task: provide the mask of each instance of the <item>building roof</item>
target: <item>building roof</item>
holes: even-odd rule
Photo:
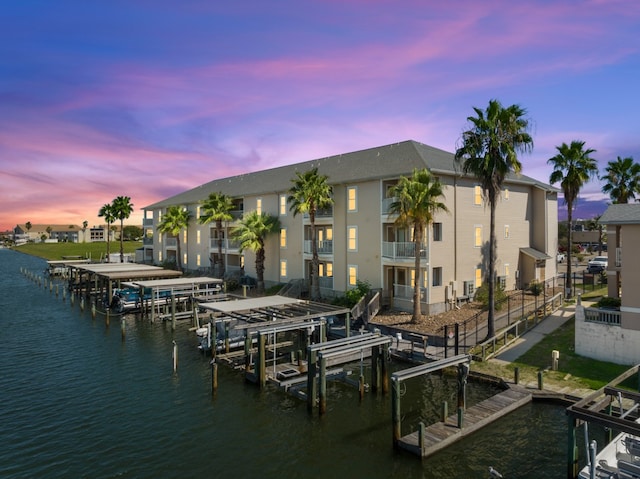
[[[145,207],[142,209],[156,209],[176,205],[185,205],[198,203],[211,193],[218,192],[234,197],[250,194],[254,195],[288,191],[292,185],[291,181],[298,172],[305,172],[317,166],[319,173],[328,177],[328,181],[330,185],[349,184],[371,180],[410,175],[414,169],[427,168],[435,174],[461,175],[461,169],[457,167],[452,153],[411,140],[327,157],[226,178],[217,179]],[[523,183],[556,192],[555,188],[523,175],[509,174],[506,182]]]
[[[552,257],[546,254],[547,253],[542,252],[530,247],[522,247],[521,249],[520,247],[520,252],[538,261],[546,260],[551,258]]]
[[[609,205],[607,209],[599,219],[600,223],[605,225],[610,224],[640,224],[640,203],[633,203],[629,204],[615,204]]]

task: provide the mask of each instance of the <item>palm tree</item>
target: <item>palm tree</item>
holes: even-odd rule
[[[32,223],[29,221],[28,220],[25,224],[25,225],[27,232],[28,233],[32,227]]]
[[[116,218],[114,209],[112,204],[104,204],[99,211],[98,216],[100,217],[104,217],[107,227],[107,235],[106,240],[107,244],[106,253],[106,261],[110,263],[110,245],[111,229],[111,225],[115,222]]]
[[[123,245],[124,237],[124,226],[123,224],[125,219],[129,218],[129,217],[133,211],[133,205],[129,196],[119,196],[114,199],[112,203],[115,217],[120,220],[120,262],[123,263],[124,261],[124,249]]]
[[[390,193],[394,200],[390,205],[390,214],[397,214],[396,224],[405,227],[410,225],[413,229],[413,236],[415,259],[415,273],[413,299],[413,311],[412,322],[417,322],[421,315],[420,300],[421,252],[424,248],[424,234],[427,227],[433,222],[434,216],[437,212],[448,212],[446,205],[439,200],[443,197],[442,185],[438,179],[433,177],[427,169],[415,169],[411,177],[401,177],[396,185],[392,188]]]
[[[601,255],[602,253],[603,238],[602,231],[602,224],[600,223],[601,215],[598,215],[593,218],[587,221],[587,231],[598,231],[599,234],[598,239],[598,254]]]
[[[632,157],[621,158],[619,155],[616,161],[610,161],[605,169],[606,174],[599,178],[606,183],[602,187],[602,192],[609,194],[614,204],[627,203],[631,200],[635,200],[635,194],[640,192],[640,164],[634,162]]]
[[[325,175],[319,175],[317,167],[303,173],[297,172],[295,178],[291,180],[293,184],[289,191],[289,195],[287,201],[291,204],[290,209],[295,216],[300,213],[309,215],[310,222],[312,253],[311,292],[311,300],[320,300],[320,287],[318,278],[319,262],[318,252],[316,239],[317,235],[315,221],[317,210],[333,205],[332,188],[328,183],[328,177]]]
[[[573,140],[569,146],[565,143],[556,147],[558,154],[546,161],[554,168],[550,176],[550,184],[560,183],[564,198],[564,202],[567,206],[568,218],[567,274],[565,287],[567,299],[571,297],[572,281],[572,265],[571,261],[572,251],[572,223],[573,209],[578,197],[579,192],[583,185],[596,175],[598,170],[597,161],[589,156],[597,150],[584,148],[585,141]]]
[[[489,262],[486,277],[488,285],[488,325],[487,338],[495,336],[494,318],[495,314],[495,264],[496,258],[495,215],[496,207],[505,178],[510,173],[520,173],[522,166],[517,157],[518,153],[530,152],[533,148],[533,140],[528,132],[530,125],[529,120],[525,119],[526,110],[515,104],[505,108],[496,100],[490,100],[486,111],[473,107],[477,117],[471,116],[467,118],[471,128],[462,133],[462,145],[456,150],[455,157],[456,162],[462,162],[463,173],[475,176],[480,182],[485,200],[489,204],[490,212]]]
[[[175,237],[177,241],[177,257],[176,266],[178,270],[182,270],[181,259],[180,232],[184,229],[188,228],[189,222],[191,218],[191,212],[182,206],[174,206],[169,207],[166,212],[157,228],[158,232],[168,234]]]
[[[256,255],[255,263],[256,267],[257,283],[257,292],[264,292],[265,238],[270,234],[277,232],[280,228],[279,220],[276,217],[255,211],[252,211],[244,216],[237,227],[232,231],[232,237],[240,242],[240,252],[246,249],[254,251]]]
[[[215,220],[217,235],[218,253],[217,262],[220,266],[220,277],[224,277],[225,270],[225,266],[222,253],[223,237],[222,233],[223,229],[223,222],[234,220],[231,212],[235,206],[231,197],[222,193],[211,193],[206,200],[201,201],[202,209],[202,213],[198,221],[201,224],[206,224]]]

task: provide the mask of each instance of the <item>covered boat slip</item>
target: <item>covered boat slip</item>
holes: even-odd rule
[[[182,272],[155,266],[133,263],[89,263],[72,265],[69,283],[69,288],[79,293],[83,293],[88,297],[92,296],[112,298],[113,294],[114,282],[116,287],[120,286],[121,282],[125,281],[163,279],[182,277]]]
[[[567,408],[568,421],[568,463],[567,478],[614,478],[619,479],[640,478],[640,393],[636,392],[640,387],[640,365],[636,365],[619,376],[604,387]],[[620,433],[599,452],[596,441],[589,441],[589,427],[590,423],[607,429],[611,437],[614,431]],[[585,445],[587,464],[582,470],[578,471],[578,445],[576,429],[580,427],[584,428]],[[636,391],[629,389],[629,381],[634,384]]]
[[[47,268],[46,273],[52,276],[65,276],[69,275],[70,271],[70,267],[81,264],[87,264],[92,261],[89,259],[65,259],[61,260],[53,260],[47,261]]]

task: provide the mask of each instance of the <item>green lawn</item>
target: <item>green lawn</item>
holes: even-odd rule
[[[92,242],[90,243],[29,243],[19,246],[13,248],[14,250],[49,260],[62,260],[64,256],[79,256],[82,258],[88,258],[94,261],[99,261],[106,256],[107,242]],[[142,246],[142,242],[129,241],[125,241],[123,245],[123,253],[132,253]],[[120,242],[110,242],[109,246],[111,254],[120,252]]]

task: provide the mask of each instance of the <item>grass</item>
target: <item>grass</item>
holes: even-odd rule
[[[106,255],[107,246],[106,242],[75,243],[67,242],[62,243],[29,243],[19,246],[13,248],[14,250],[49,260],[62,260],[64,256],[79,256],[83,258],[89,258],[97,262]],[[124,241],[123,248],[125,254],[134,252],[142,246],[142,242]],[[119,253],[120,249],[120,242],[109,242],[110,253]]]
[[[595,360],[578,355],[575,351],[575,323],[573,318],[547,336],[515,361],[511,363],[502,363],[490,361],[474,363],[472,369],[483,373],[501,377],[507,380],[513,380],[515,368],[518,368],[520,381],[524,383],[537,381],[539,371],[544,370],[544,384],[551,384],[562,387],[597,390],[627,370],[628,366]],[[588,301],[597,301],[606,291],[606,286],[582,295],[582,299]],[[555,350],[559,352],[558,370],[553,372],[550,368],[552,363],[552,353]],[[634,377],[623,384],[636,390],[638,378]]]

